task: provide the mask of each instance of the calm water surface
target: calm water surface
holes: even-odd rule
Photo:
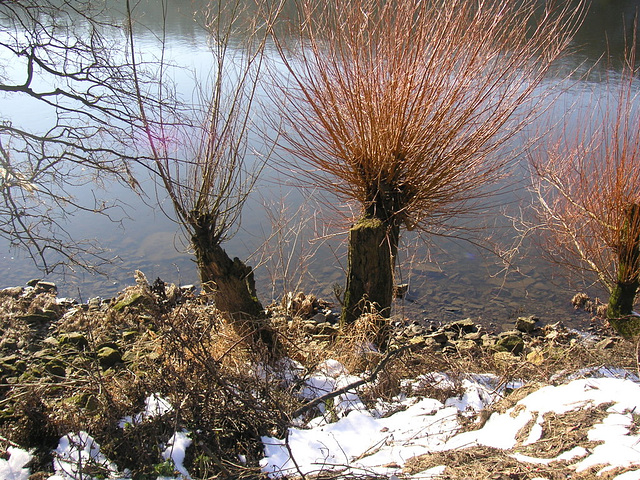
[[[469,317],[499,326],[519,315],[537,314],[545,322],[564,320],[578,327],[588,318],[571,308],[569,301],[576,289],[584,289],[578,281],[570,285],[558,266],[543,262],[534,250],[524,249],[507,275],[496,257],[468,242],[454,242],[438,238],[418,239],[408,237],[400,258],[400,282],[410,284],[409,296],[395,305],[395,313],[419,320],[446,321]],[[341,228],[324,228],[331,213],[286,185],[273,170],[267,169],[244,211],[241,230],[225,247],[230,255],[245,258],[254,266],[259,292],[264,303],[281,296],[284,290],[300,288],[333,301],[333,284],[344,284],[346,225]],[[79,272],[62,277],[54,275],[48,278],[58,283],[61,295],[85,299],[95,296],[109,297],[133,281],[133,270],[142,270],[152,280],[159,277],[166,281],[183,284],[198,284],[197,272],[177,224],[152,205],[158,201],[170,212],[171,207],[148,179],[144,184],[149,198],[139,198],[122,187],[110,186],[107,193],[95,189],[95,195],[124,199],[128,206],[121,225],[115,225],[100,217],[84,213],[67,226],[75,238],[96,238],[114,257],[113,264],[105,269],[107,276],[94,276]],[[577,52],[567,59],[568,65],[590,67],[609,48],[613,55],[619,55],[625,44],[625,25],[630,26],[639,1],[613,2],[596,0],[576,40]],[[206,72],[209,59],[205,36],[194,26],[192,1],[175,1],[170,4],[168,31],[169,54],[199,72]],[[22,285],[29,279],[42,276],[20,252],[9,251],[6,245],[0,244],[0,286]],[[484,219],[504,226],[499,230],[485,233],[503,241],[514,237],[502,205],[483,212]],[[26,109],[10,98],[1,100],[4,115],[22,121],[35,121],[43,113],[36,108]],[[597,92],[600,87],[596,81],[578,83],[560,101],[569,104],[576,98],[576,92],[583,88]],[[158,2],[145,3],[145,22],[152,26],[162,17],[153,7]],[[507,197],[512,209],[528,198],[523,186]],[[285,236],[268,241],[274,223],[279,223]],[[192,78],[176,78],[182,92],[193,88]],[[153,49],[153,34],[140,36],[139,43]]]

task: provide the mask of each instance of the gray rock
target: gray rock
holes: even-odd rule
[[[325,313],[319,312],[309,319],[319,324],[326,322],[326,317]]]
[[[46,346],[55,348],[59,346],[60,343],[59,340],[52,336],[48,336],[50,337],[45,338],[42,343]]]
[[[448,339],[448,337],[445,332],[441,331],[437,331],[437,332],[431,334],[426,337],[432,339],[439,344],[443,344],[447,343]]]
[[[463,337],[464,340],[471,340],[477,342],[481,341],[482,338],[484,334],[480,331],[476,331],[478,332],[473,332],[465,334]]]
[[[58,290],[56,284],[52,282],[42,281],[43,280],[39,281],[35,284],[36,293],[40,293],[45,292],[50,293],[56,295]]]
[[[470,318],[465,318],[467,319],[455,321],[445,326],[445,329],[449,331],[456,331],[462,333],[469,333],[477,331],[477,327],[474,321]]]
[[[475,341],[471,340],[457,340],[454,344],[459,353],[460,352],[469,352],[477,350],[479,348],[477,343]]]

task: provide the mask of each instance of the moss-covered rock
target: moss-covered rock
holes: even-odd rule
[[[518,317],[515,323],[515,328],[520,331],[526,333],[532,333],[537,328],[538,318],[534,316],[530,316],[526,317]]]
[[[109,346],[104,346],[98,350],[97,355],[99,361],[102,367],[106,369],[110,368],[119,363],[122,363],[122,355],[119,350]]]
[[[627,339],[632,339],[636,338],[640,336],[640,316],[634,315],[625,316],[616,318],[608,318],[609,323],[614,329],[618,333],[623,337]]]
[[[511,353],[515,355],[522,353],[524,346],[524,340],[520,336],[511,334],[509,335],[505,335],[499,338],[493,348],[498,351],[507,352]]]
[[[138,292],[132,292],[131,294],[126,296],[122,299],[117,302],[112,308],[118,312],[123,311],[127,307],[131,307],[141,305],[145,303],[145,300],[149,300],[142,293]]]
[[[55,358],[45,363],[45,368],[46,372],[52,375],[60,377],[64,377],[66,374],[66,370],[65,363],[61,359]]]
[[[89,343],[85,335],[79,332],[71,332],[60,335],[58,339],[60,345],[71,345],[79,349],[85,349]]]
[[[21,315],[17,316],[18,320],[23,321],[29,324],[46,324],[56,320],[58,318],[58,314],[52,310],[45,310],[41,312],[28,313]]]

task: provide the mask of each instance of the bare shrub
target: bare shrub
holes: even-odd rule
[[[531,161],[533,176],[534,209],[539,229],[544,233],[543,248],[552,259],[591,281],[597,281],[609,294],[607,317],[622,336],[636,336],[639,331],[637,322],[631,316],[640,280],[640,201],[638,194],[640,187],[640,134],[637,123],[640,105],[636,91],[637,66],[635,59],[635,48],[630,48],[620,79],[610,78],[606,81],[607,90],[603,98],[593,99],[588,111],[581,111],[567,119],[563,128],[543,146],[531,152]]]

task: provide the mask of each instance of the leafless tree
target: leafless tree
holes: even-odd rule
[[[349,257],[343,319],[351,323],[363,310],[363,298],[388,316],[390,310],[395,262],[401,228],[434,232],[451,231],[457,218],[476,209],[488,190],[487,185],[502,177],[514,154],[506,149],[508,142],[526,126],[536,111],[536,88],[567,47],[583,15],[582,4],[571,7],[565,2],[543,4],[533,0],[513,1],[332,0],[328,1],[299,0],[299,33],[294,44],[280,38],[278,46],[287,79],[275,81],[281,88],[282,144],[293,157],[293,168],[303,183],[326,189],[343,201],[360,205],[360,216],[350,230]]]
[[[602,98],[592,99],[585,108],[570,116],[555,137],[531,154],[536,217],[545,239],[544,248],[557,261],[582,275],[596,279],[610,293],[607,315],[612,325],[624,336],[636,336],[640,331],[640,321],[631,315],[640,281],[640,133],[638,126],[640,107],[634,46],[629,51],[621,75],[607,78]]]
[[[252,269],[238,258],[230,258],[221,245],[237,231],[240,214],[264,161],[249,150],[248,141],[254,111],[252,107],[257,92],[269,26],[277,14],[279,5],[269,8],[243,0],[211,1],[202,23],[207,32],[213,62],[210,83],[202,85],[202,102],[191,105],[188,113],[177,117],[161,110],[152,110],[141,100],[139,110],[158,181],[169,196],[179,223],[183,228],[194,251],[203,289],[213,295],[217,307],[242,323],[248,320],[255,326],[254,320],[263,317],[262,306],[257,297]],[[132,22],[129,29],[133,65],[145,64],[135,47]],[[128,3],[130,23],[135,19],[135,12]],[[142,99],[145,91],[137,84],[136,95]],[[161,83],[169,80],[160,76]]]
[[[0,2],[0,20],[4,33],[0,45],[9,62],[3,72],[1,91],[33,99],[35,107],[52,116],[52,124],[40,132],[36,126],[5,122],[0,127],[0,185],[3,196],[1,234],[15,244],[24,245],[46,270],[71,262],[90,268],[95,264],[88,262],[83,244],[63,236],[64,218],[79,209],[109,214],[115,206],[97,201],[84,205],[73,197],[77,188],[116,180],[138,189],[132,165],[146,167],[171,200],[179,224],[183,226],[195,254],[204,290],[213,293],[218,307],[237,317],[259,317],[263,309],[255,294],[252,269],[237,258],[231,259],[220,245],[236,232],[241,211],[264,160],[251,159],[247,143],[268,28],[260,22],[271,22],[280,7],[246,1],[211,1],[196,24],[207,32],[213,68],[208,81],[203,81],[199,99],[186,101],[178,96],[173,76],[178,69],[166,57],[168,1],[161,2],[163,17],[155,31],[138,16],[142,4],[125,1],[124,19],[114,20],[105,3],[86,0]],[[143,55],[134,38],[143,30],[157,40],[158,49]],[[52,248],[63,256],[53,266],[46,252]]]
[[[2,118],[0,124],[0,234],[12,247],[23,248],[46,274],[66,266],[81,266],[92,271],[109,258],[89,240],[74,239],[65,231],[67,218],[79,211],[100,213],[115,221],[123,216],[117,202],[107,203],[97,197],[83,200],[76,194],[90,185],[96,188],[104,181],[117,182],[137,188],[129,166],[136,156],[124,139],[130,139],[135,119],[124,101],[133,86],[130,67],[105,34],[118,30],[103,10],[105,4],[83,0],[67,0],[60,2],[43,2],[36,0],[0,1],[0,57],[2,61],[0,88],[5,102],[11,102],[13,112],[22,110],[27,118]]]

